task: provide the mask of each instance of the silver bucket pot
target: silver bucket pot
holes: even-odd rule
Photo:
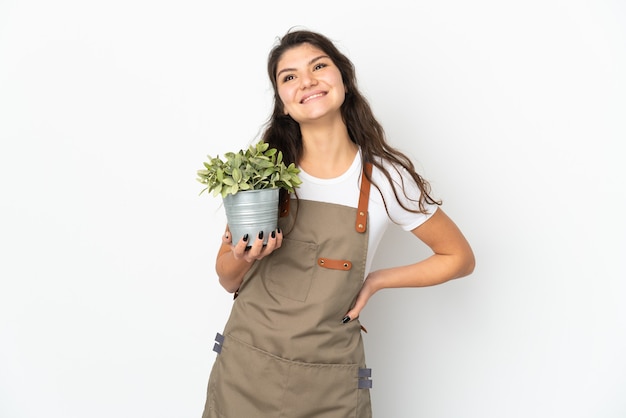
[[[240,191],[234,195],[227,195],[223,200],[227,220],[232,237],[233,244],[238,243],[241,238],[247,233],[249,237],[248,244],[250,247],[258,237],[259,232],[263,230],[263,244],[266,244],[271,232],[277,229],[277,225],[279,208],[279,189],[268,189]]]

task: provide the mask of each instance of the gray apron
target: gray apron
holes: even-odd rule
[[[230,317],[222,334],[217,335],[214,350],[219,353],[212,368],[203,418],[371,418],[370,393],[370,370],[366,368],[360,323],[357,318],[343,325],[342,319],[353,304],[364,279],[368,238],[366,223],[370,183],[363,174],[358,208],[320,202],[294,199],[289,202],[292,207],[278,223],[285,235],[282,247],[267,257],[258,261],[246,275],[236,295]]]

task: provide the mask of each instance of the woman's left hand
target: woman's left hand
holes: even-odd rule
[[[343,323],[348,322],[357,318],[373,294],[379,290],[376,285],[377,280],[377,276],[379,272],[376,271],[369,274],[367,278],[365,279],[361,288],[357,296],[354,306],[347,312],[345,318],[344,316]]]

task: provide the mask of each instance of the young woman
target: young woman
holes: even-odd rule
[[[458,228],[430,195],[429,185],[416,171],[410,160],[386,142],[384,132],[358,88],[353,65],[325,36],[309,31],[287,32],[269,54],[268,71],[275,93],[273,111],[262,139],[282,151],[286,162],[295,162],[301,170],[302,184],[294,196],[284,196],[279,228],[271,234],[266,245],[262,246],[262,237],[246,237],[232,244],[227,227],[216,261],[216,269],[221,285],[235,296],[231,315],[222,334],[218,334],[216,345],[217,357],[211,373],[203,418],[228,418],[371,417],[369,389],[371,382],[366,365],[358,317],[372,295],[384,288],[431,286],[470,274],[474,267],[474,257],[470,246]],[[391,223],[396,223],[430,247],[432,255],[413,264],[371,271],[371,261],[385,229]]]

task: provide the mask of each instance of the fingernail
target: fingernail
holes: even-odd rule
[[[280,228],[278,226],[277,231],[279,233],[281,233],[282,232]]]
[[[247,233],[242,237],[244,238],[242,238],[244,242],[247,242],[248,240],[248,235]]]
[[[351,319],[350,317],[346,315],[342,320],[343,325],[344,324],[350,321]]]
[[[272,231],[271,234],[271,238],[275,238],[276,236],[276,231]]]
[[[263,231],[260,231],[258,235],[258,239],[262,239],[264,234],[263,235]]]

